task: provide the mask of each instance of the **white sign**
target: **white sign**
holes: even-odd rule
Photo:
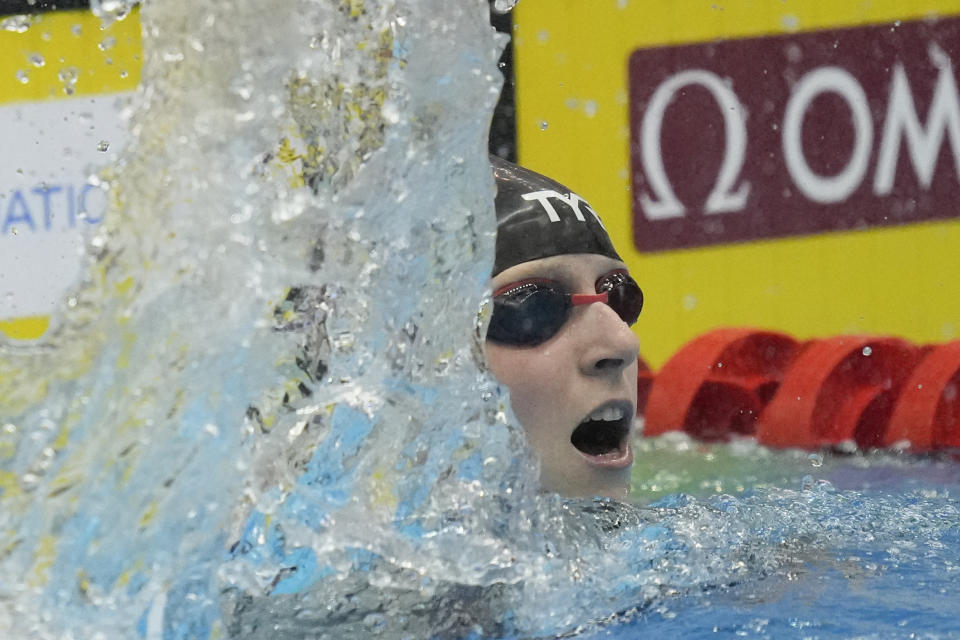
[[[4,150],[0,157],[0,320],[50,314],[76,280],[80,270],[84,233],[102,220],[107,207],[107,194],[91,182],[91,177],[115,160],[127,137],[126,128],[120,117],[121,96],[115,94],[51,101],[0,105],[0,128]]]

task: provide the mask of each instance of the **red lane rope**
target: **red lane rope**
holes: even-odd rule
[[[860,448],[883,447],[907,447],[917,451],[960,447],[960,341],[939,345],[918,346],[900,338],[865,336],[836,336],[801,343],[786,334],[747,328],[720,328],[699,336],[682,347],[655,375],[642,361],[638,381],[638,413],[644,415],[644,436],[654,436],[679,429],[703,440],[723,440],[734,434],[751,435],[766,446],[815,449],[852,443]]]

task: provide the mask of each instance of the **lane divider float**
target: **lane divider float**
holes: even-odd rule
[[[641,359],[638,380],[638,413],[644,415],[644,436],[655,436],[677,429],[705,441],[725,440],[732,435],[752,436],[765,446],[813,449],[856,445],[859,449],[890,447],[924,451],[960,447],[960,340],[945,344],[919,346],[901,338],[868,336],[837,336],[801,342],[784,333],[747,328],[720,328],[701,335],[685,345],[655,374]]]

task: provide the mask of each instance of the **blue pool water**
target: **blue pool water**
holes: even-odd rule
[[[635,477],[638,499],[654,499],[679,485],[709,503],[720,492],[729,491],[719,502],[746,510],[759,495],[761,502],[782,499],[779,488],[800,487],[802,497],[780,516],[786,537],[804,527],[796,524],[809,516],[815,526],[783,547],[781,566],[725,585],[687,591],[627,614],[608,627],[583,634],[590,638],[678,637],[830,638],[960,638],[957,591],[960,580],[960,465],[955,454],[921,457],[879,452],[844,455],[768,450],[745,441],[731,445],[702,445],[677,436],[641,444],[639,475],[646,463],[666,469],[657,482],[668,487],[651,486],[652,477]]]

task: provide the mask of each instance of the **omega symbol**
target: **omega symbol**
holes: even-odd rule
[[[710,91],[723,115],[726,141],[723,161],[716,182],[705,203],[705,213],[714,214],[743,210],[751,189],[748,180],[735,185],[744,163],[747,142],[746,111],[731,87],[714,73],[700,69],[691,69],[674,75],[662,83],[653,94],[641,124],[641,158],[644,172],[653,195],[640,194],[640,203],[647,218],[651,220],[661,220],[682,217],[686,209],[676,196],[667,176],[662,157],[661,132],[665,112],[677,91],[686,86],[699,85]]]

